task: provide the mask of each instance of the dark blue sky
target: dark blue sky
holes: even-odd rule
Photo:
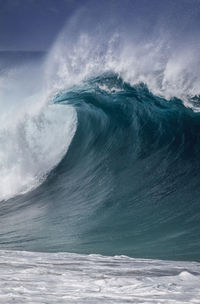
[[[119,16],[122,15],[120,23],[124,19],[134,23],[133,27],[143,25],[144,30],[151,30],[151,28],[158,26],[163,22],[176,33],[183,38],[184,33],[191,36],[195,35],[199,35],[200,29],[200,0],[97,0],[21,0],[0,0],[0,50],[48,50],[65,23],[76,10],[83,7],[89,9],[91,8],[101,12],[102,18],[115,14]]]

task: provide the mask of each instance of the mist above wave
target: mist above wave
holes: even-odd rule
[[[141,18],[140,22],[136,17],[134,20],[134,9],[128,2],[133,12],[132,20],[127,13],[128,5],[125,12],[123,9],[118,13],[114,10],[105,12],[98,8],[94,8],[89,10],[83,9],[76,13],[65,26],[52,48],[46,64],[46,75],[50,82],[52,87],[57,91],[68,88],[86,79],[100,75],[106,72],[113,72],[117,74],[132,85],[144,82],[154,94],[168,98],[177,97],[183,99],[186,105],[198,110],[198,104],[195,108],[195,104],[190,102],[190,98],[200,93],[200,73],[199,71],[200,57],[198,50],[200,44],[198,36],[194,34],[193,40],[187,32],[182,40],[183,25],[179,24],[179,29],[176,28],[176,23],[173,27],[167,26],[166,21],[161,21],[149,22]],[[167,17],[172,18],[172,14]]]

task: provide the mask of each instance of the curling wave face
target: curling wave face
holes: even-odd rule
[[[44,173],[51,171],[45,181],[35,190],[1,203],[0,218],[1,233],[0,238],[1,248],[43,251],[61,251],[87,253],[99,253],[108,255],[121,254],[138,257],[184,260],[199,260],[199,199],[200,191],[199,186],[200,114],[185,106],[181,100],[176,98],[169,100],[153,95],[143,83],[132,87],[116,74],[106,73],[57,94],[52,105],[48,106],[44,117],[47,124],[39,137],[37,132],[29,137],[36,155],[45,167]],[[76,133],[68,150],[66,149],[76,129]],[[31,130],[36,127],[30,119]],[[75,108],[78,121],[75,129],[76,123]],[[38,146],[42,142],[48,145]],[[32,172],[37,172],[37,165]]]
[[[145,10],[151,8],[153,16],[155,11],[151,6],[145,7],[144,16],[127,14],[128,6],[133,11],[133,1],[125,3],[115,1],[116,9],[105,0],[106,12],[103,5],[95,3],[95,10],[80,10],[69,20],[50,51],[41,62],[33,63],[33,54],[27,55],[25,64],[14,57],[13,62],[20,62],[17,67],[8,60],[0,60],[0,106],[3,110],[0,114],[0,232],[0,245],[2,249],[41,251],[62,251],[82,253],[95,253],[107,255],[124,254],[135,257],[181,260],[200,260],[199,198],[200,158],[200,107],[199,35],[194,34],[192,40],[189,34],[184,32],[187,16],[185,6],[183,15],[179,14],[183,26],[169,25],[169,20],[173,20],[164,9],[161,24],[155,24]],[[174,0],[171,4],[174,11]],[[184,39],[179,39],[184,33]]]

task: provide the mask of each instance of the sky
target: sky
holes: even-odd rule
[[[71,0],[0,0],[0,50],[47,50],[54,40],[56,36],[63,26],[65,22],[77,7],[81,5],[81,1]]]
[[[130,24],[133,20],[137,26],[141,23],[146,24],[143,28],[148,32],[154,22],[158,29],[159,26],[156,20],[161,20],[166,23],[166,27],[172,27],[173,32],[177,32],[183,39],[186,33],[194,37],[195,32],[199,36],[200,26],[200,0],[0,0],[0,51],[5,50],[18,50],[45,51],[49,49],[55,40],[58,34],[62,29],[64,25],[75,12],[83,7],[89,9],[91,5],[96,9],[97,13],[101,11],[102,16],[106,14],[110,9],[108,16],[116,14],[122,14],[121,22],[124,19],[129,20]]]

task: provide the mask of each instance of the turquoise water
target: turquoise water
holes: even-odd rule
[[[0,302],[5,303],[111,303],[167,303],[200,303],[200,133],[200,71],[199,0],[187,1],[128,0],[120,1],[77,1],[77,11],[61,11],[62,2],[58,5],[45,0],[39,4],[18,2],[13,5],[7,4],[10,10],[3,9],[9,26],[4,28],[0,48]],[[17,29],[12,27],[20,11],[19,26],[28,23],[25,31],[16,32],[16,41],[8,41],[9,51],[4,50],[4,43]],[[48,40],[53,42],[45,51],[16,51],[24,45],[35,50],[44,49]],[[60,32],[56,33],[56,20],[62,23],[66,17],[66,22]],[[38,9],[39,18],[34,18],[38,26],[33,27],[33,16]],[[16,11],[14,20],[11,14]]]
[[[169,100],[153,95],[144,83],[132,86],[116,75],[108,73],[84,82],[80,85],[59,93],[52,100],[53,116],[61,114],[55,109],[61,107],[65,116],[70,115],[71,107],[77,112],[76,131],[69,148],[51,168],[43,182],[36,188],[22,195],[1,202],[0,219],[0,243],[2,249],[10,249],[40,251],[62,251],[82,253],[95,253],[107,255],[123,254],[135,257],[180,260],[199,260],[200,244],[199,215],[199,186],[200,114],[185,106],[181,100],[176,98]],[[70,123],[65,127],[61,122],[63,118],[59,115],[55,132],[61,132],[64,127],[70,129]],[[60,142],[55,145],[53,141],[49,149],[56,149]],[[50,150],[41,150],[49,156]],[[44,127],[44,123],[40,123],[40,130]]]

